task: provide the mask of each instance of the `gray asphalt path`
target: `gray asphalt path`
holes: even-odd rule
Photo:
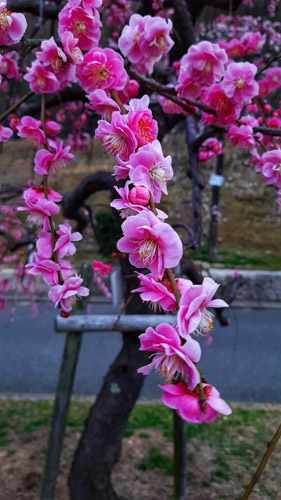
[[[202,357],[200,365],[206,379],[217,388],[224,399],[235,401],[281,402],[281,310],[247,310],[233,309],[229,311],[230,323],[228,327],[222,328],[215,324],[212,344],[208,346],[204,337],[199,338],[202,348]],[[54,392],[64,344],[64,334],[55,334],[53,328],[54,310],[45,304],[39,304],[39,316],[32,320],[29,305],[18,305],[14,322],[10,324],[8,310],[0,312],[0,393],[11,393],[50,394]],[[88,395],[97,394],[106,371],[121,347],[121,335],[117,333],[85,333],[83,339],[74,387],[74,394]],[[151,375],[146,378],[142,396],[149,398],[159,398],[162,392],[156,385],[164,381],[155,375]],[[98,304],[91,307],[91,312],[100,314],[117,312],[112,306]]]

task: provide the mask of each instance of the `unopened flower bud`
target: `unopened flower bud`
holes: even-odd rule
[[[150,192],[146,187],[142,186],[134,186],[130,192],[129,195],[129,199],[132,204],[137,205],[145,206],[148,204],[150,196]]]
[[[16,115],[12,115],[9,120],[9,126],[13,131],[17,131],[17,127],[20,123],[20,117],[19,119]]]

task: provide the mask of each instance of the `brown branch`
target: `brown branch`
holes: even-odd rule
[[[258,482],[260,479],[264,469],[271,455],[274,450],[277,443],[281,436],[281,423],[278,428],[271,441],[267,444],[267,448],[258,466],[256,471],[253,476],[245,491],[243,496],[242,496],[241,500],[247,500],[251,494],[255,486]]]
[[[18,107],[19,107],[34,94],[32,91],[30,91],[26,94],[18,101],[13,105],[6,111],[0,116],[0,122],[2,122],[5,118],[18,109]]]

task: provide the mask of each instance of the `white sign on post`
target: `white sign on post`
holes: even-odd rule
[[[224,181],[224,177],[221,175],[215,174],[211,174],[209,181],[209,183],[211,186],[215,186],[220,187],[223,185]]]

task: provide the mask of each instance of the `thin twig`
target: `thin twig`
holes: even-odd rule
[[[17,102],[1,115],[0,116],[0,122],[1,122],[10,114],[17,110],[18,106],[19,107],[34,94],[32,91],[30,91],[26,94]]]

